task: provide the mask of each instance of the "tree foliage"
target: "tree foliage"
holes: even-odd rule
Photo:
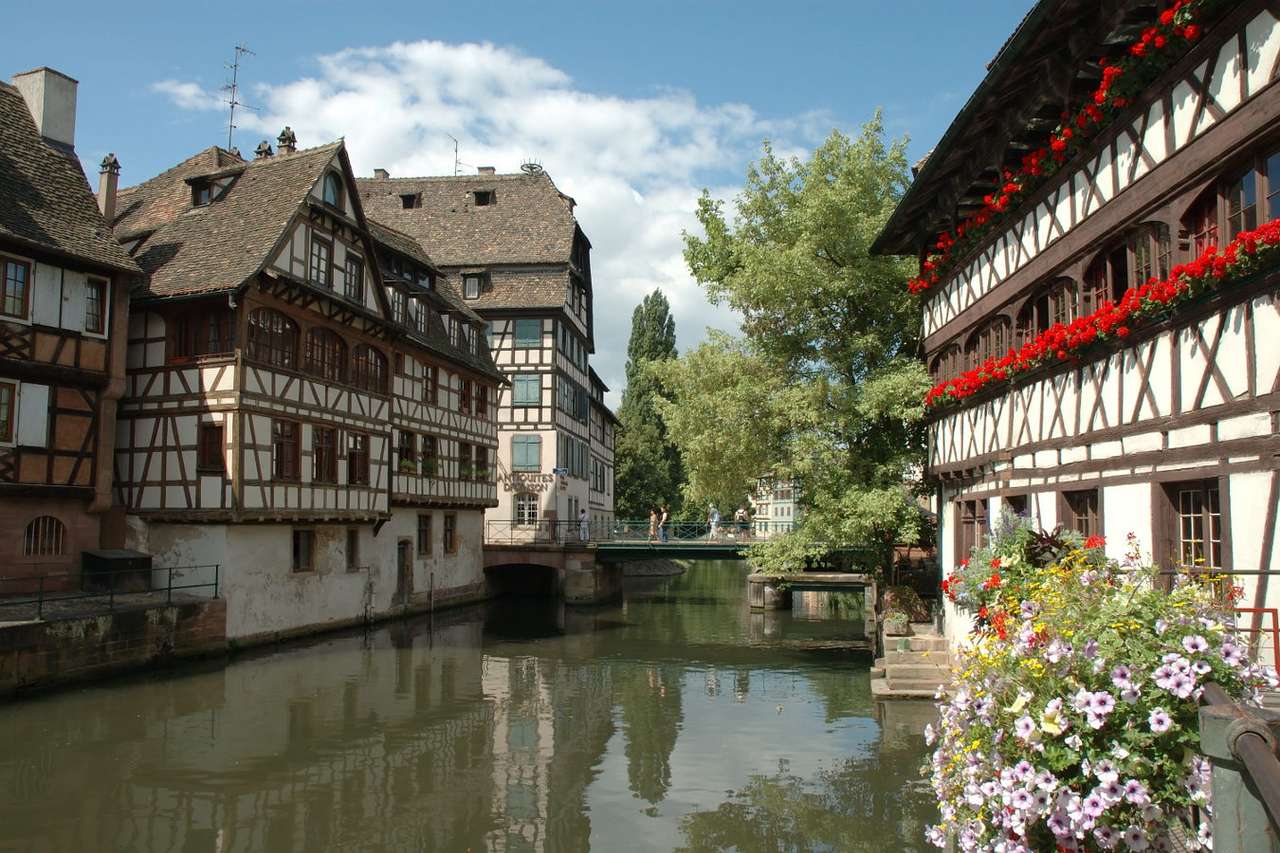
[[[658,413],[657,402],[662,392],[647,366],[655,362],[676,357],[675,326],[668,301],[660,289],[644,297],[633,313],[626,368],[627,383],[618,415],[621,426],[616,448],[616,513],[620,518],[645,519],[651,507],[678,504],[682,492],[683,476],[679,454],[667,435],[667,429]]]
[[[799,529],[791,536],[759,548],[756,557],[766,569],[788,570],[801,560],[835,547],[873,548],[885,559],[895,541],[912,541],[919,533],[920,514],[906,486],[923,461],[922,398],[929,385],[919,358],[920,310],[905,288],[911,269],[907,260],[869,255],[869,248],[908,185],[904,139],[886,144],[878,114],[854,139],[835,131],[806,161],[778,158],[766,142],[762,158],[750,166],[730,223],[722,203],[704,192],[696,211],[705,236],[685,235],[685,261],[713,301],[730,305],[743,316],[741,339],[717,334],[684,357],[654,367],[669,398],[658,405],[688,472],[687,496],[699,501],[732,487],[748,489],[757,476],[773,473],[797,479],[806,511]]]

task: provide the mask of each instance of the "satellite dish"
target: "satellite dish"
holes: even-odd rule
[[[521,171],[529,175],[539,175],[544,173],[543,167],[538,163],[534,161],[529,161],[521,164]]]

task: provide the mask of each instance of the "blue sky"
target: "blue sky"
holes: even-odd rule
[[[513,172],[524,159],[537,159],[579,204],[578,215],[592,241],[597,310],[597,369],[615,389],[620,388],[630,310],[646,292],[661,286],[673,302],[681,348],[700,341],[706,326],[733,327],[728,311],[707,305],[679,259],[681,229],[693,228],[692,204],[702,186],[728,198],[766,136],[782,151],[802,154],[835,127],[850,132],[881,106],[891,135],[910,134],[913,158],[929,150],[981,78],[987,63],[1030,6],[1030,0],[913,0],[804,3],[708,2],[371,3],[269,0],[257,3],[23,3],[17,11],[17,38],[6,41],[4,75],[46,64],[80,80],[77,149],[87,164],[113,150],[124,166],[123,184],[139,182],[210,144],[226,144],[226,111],[217,103],[234,44],[244,42],[257,53],[244,61],[242,99],[261,108],[243,116],[235,141],[245,153],[289,123],[304,147],[345,136],[358,174],[383,166],[398,175],[448,173],[454,165],[450,133],[461,140],[460,160]]]

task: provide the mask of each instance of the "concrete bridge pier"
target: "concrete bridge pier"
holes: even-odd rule
[[[620,564],[597,561],[595,547],[591,545],[529,543],[525,544],[486,544],[484,550],[486,576],[491,589],[496,592],[511,592],[555,597],[571,605],[593,605],[613,601],[621,597],[623,572]]]
[[[781,610],[791,610],[793,602],[791,586],[781,585],[776,579],[760,574],[753,574],[748,577],[748,598],[751,609],[768,611]]]

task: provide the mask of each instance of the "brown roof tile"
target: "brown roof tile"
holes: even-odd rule
[[[26,245],[52,251],[113,269],[137,273],[139,268],[127,255],[101,216],[96,200],[73,149],[42,139],[23,97],[15,87],[0,81],[0,239],[8,238]]]
[[[231,166],[244,166],[245,160],[217,146],[213,146],[198,153],[160,174],[142,183],[121,189],[118,196],[114,226],[117,237],[125,241],[142,234],[152,232],[185,212],[191,206],[191,187],[185,182],[187,178],[214,173]]]

